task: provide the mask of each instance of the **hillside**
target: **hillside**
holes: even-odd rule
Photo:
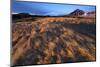
[[[75,10],[68,15],[73,16],[79,16],[84,14],[85,12],[83,10],[77,9]]]
[[[65,22],[70,23],[81,24],[79,23],[85,24],[83,23],[88,24],[97,24],[95,23],[96,19],[96,12],[95,11],[87,12],[84,11],[79,9],[77,9],[72,12],[66,15],[56,16],[42,15],[31,15],[27,13],[24,13],[12,14],[13,23],[14,23],[18,22],[16,23],[21,22],[36,22],[34,21],[39,22],[41,21],[46,22]]]
[[[30,65],[35,64],[33,65],[40,64],[44,64],[59,63],[76,62],[91,61],[95,61],[96,59],[96,55],[95,57],[96,51],[96,39],[95,34],[96,36],[95,25],[95,21],[93,21],[89,17],[87,21],[86,18],[79,18],[79,21],[77,18],[55,17],[47,17],[43,18],[39,18],[38,20],[32,21],[22,22],[24,21],[13,23],[12,26],[12,66],[23,65]],[[83,24],[80,22],[84,22]]]

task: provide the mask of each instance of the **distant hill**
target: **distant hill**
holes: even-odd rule
[[[87,16],[96,17],[96,12],[94,11],[90,12],[89,13],[88,11]]]
[[[88,14],[95,14],[97,12],[93,11],[91,12],[86,13]]]
[[[12,19],[15,20],[24,18],[31,17],[33,16],[27,13],[19,13],[17,14],[12,14]]]
[[[15,19],[19,19],[32,17],[52,17],[54,16],[46,15],[31,15],[28,13],[19,13],[17,14],[12,14],[12,18]]]
[[[83,15],[85,12],[83,10],[77,9],[76,10],[70,13],[69,16],[76,16]]]
[[[68,14],[64,15],[55,16],[45,15],[32,15],[28,13],[24,13],[12,14],[12,17],[13,21],[20,20],[18,19],[25,20],[26,18],[29,19],[31,18],[33,20],[37,19],[37,17],[42,17],[40,18],[49,17],[81,17],[79,16],[84,17],[91,17],[95,18],[96,14],[96,12],[95,11],[87,12],[84,11],[79,9],[77,9],[72,12]]]
[[[12,18],[13,22],[20,21],[25,21],[32,20],[32,21],[37,19],[37,17],[42,17],[40,18],[44,17],[48,17],[49,16],[44,16],[40,15],[42,16],[38,15],[32,15],[28,13],[19,13],[17,14],[12,14]]]

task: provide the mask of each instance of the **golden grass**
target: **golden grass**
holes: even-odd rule
[[[15,27],[16,28],[14,32],[12,33],[13,37],[13,38],[12,42],[16,42],[12,48],[12,64],[15,65],[16,65],[19,59],[21,59],[23,60],[22,64],[29,63],[27,59],[30,59],[31,63],[30,61],[31,65],[35,61],[31,59],[33,58],[37,58],[40,60],[36,61],[36,65],[37,64],[42,64],[57,63],[61,63],[65,62],[63,59],[63,58],[68,59],[66,62],[72,60],[78,61],[80,61],[76,59],[80,56],[87,59],[88,61],[92,61],[95,60],[95,54],[96,50],[95,43],[95,39],[87,35],[85,35],[76,31],[73,29],[72,29],[65,27],[61,24],[56,24],[52,22],[68,23],[74,24],[78,24],[84,21],[87,21],[87,19],[81,18],[79,21],[78,18],[73,18],[59,17],[61,18],[53,17],[48,17],[43,19],[41,19],[33,22],[29,24],[25,23],[19,23],[19,25]],[[92,23],[93,20],[89,19],[88,22],[89,24]],[[90,47],[86,45],[85,44],[86,41],[89,45],[91,45]],[[83,42],[84,40],[84,46],[81,46],[83,45],[79,42]],[[26,53],[30,50],[34,52],[28,53]],[[30,56],[32,53],[33,55],[30,58]],[[51,60],[53,59],[51,58],[57,58],[55,59]],[[37,51],[38,49],[39,51],[39,52]],[[26,57],[29,56],[29,58]],[[52,23],[54,24],[51,24]],[[30,28],[31,27],[33,28]]]
[[[75,57],[72,52],[68,49],[67,52],[67,58],[70,58],[74,59]]]
[[[89,60],[93,60],[92,61],[96,59],[89,53],[87,49],[83,48],[80,47],[79,50],[79,54]]]

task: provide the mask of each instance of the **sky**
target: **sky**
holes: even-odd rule
[[[22,1],[24,2],[15,1],[13,0],[11,8],[12,8],[12,13],[28,13],[34,15],[48,15],[53,16],[66,15],[72,12],[77,9],[78,9],[82,10],[86,12],[95,11],[95,8],[97,7],[93,6],[80,5],[66,4],[61,4],[47,3],[33,2],[28,2]]]

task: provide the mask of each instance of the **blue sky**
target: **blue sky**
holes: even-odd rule
[[[20,13],[24,12],[25,13],[29,13],[35,15],[33,14],[40,15],[47,15],[56,16],[61,15],[65,15],[75,10],[75,9],[79,9],[85,11],[86,12],[95,11],[95,8],[97,7],[93,6],[87,6],[83,5],[85,6],[81,5],[77,5],[65,4],[58,4],[44,3],[28,2],[20,2],[16,1],[18,2],[14,1],[12,3],[12,13]]]

